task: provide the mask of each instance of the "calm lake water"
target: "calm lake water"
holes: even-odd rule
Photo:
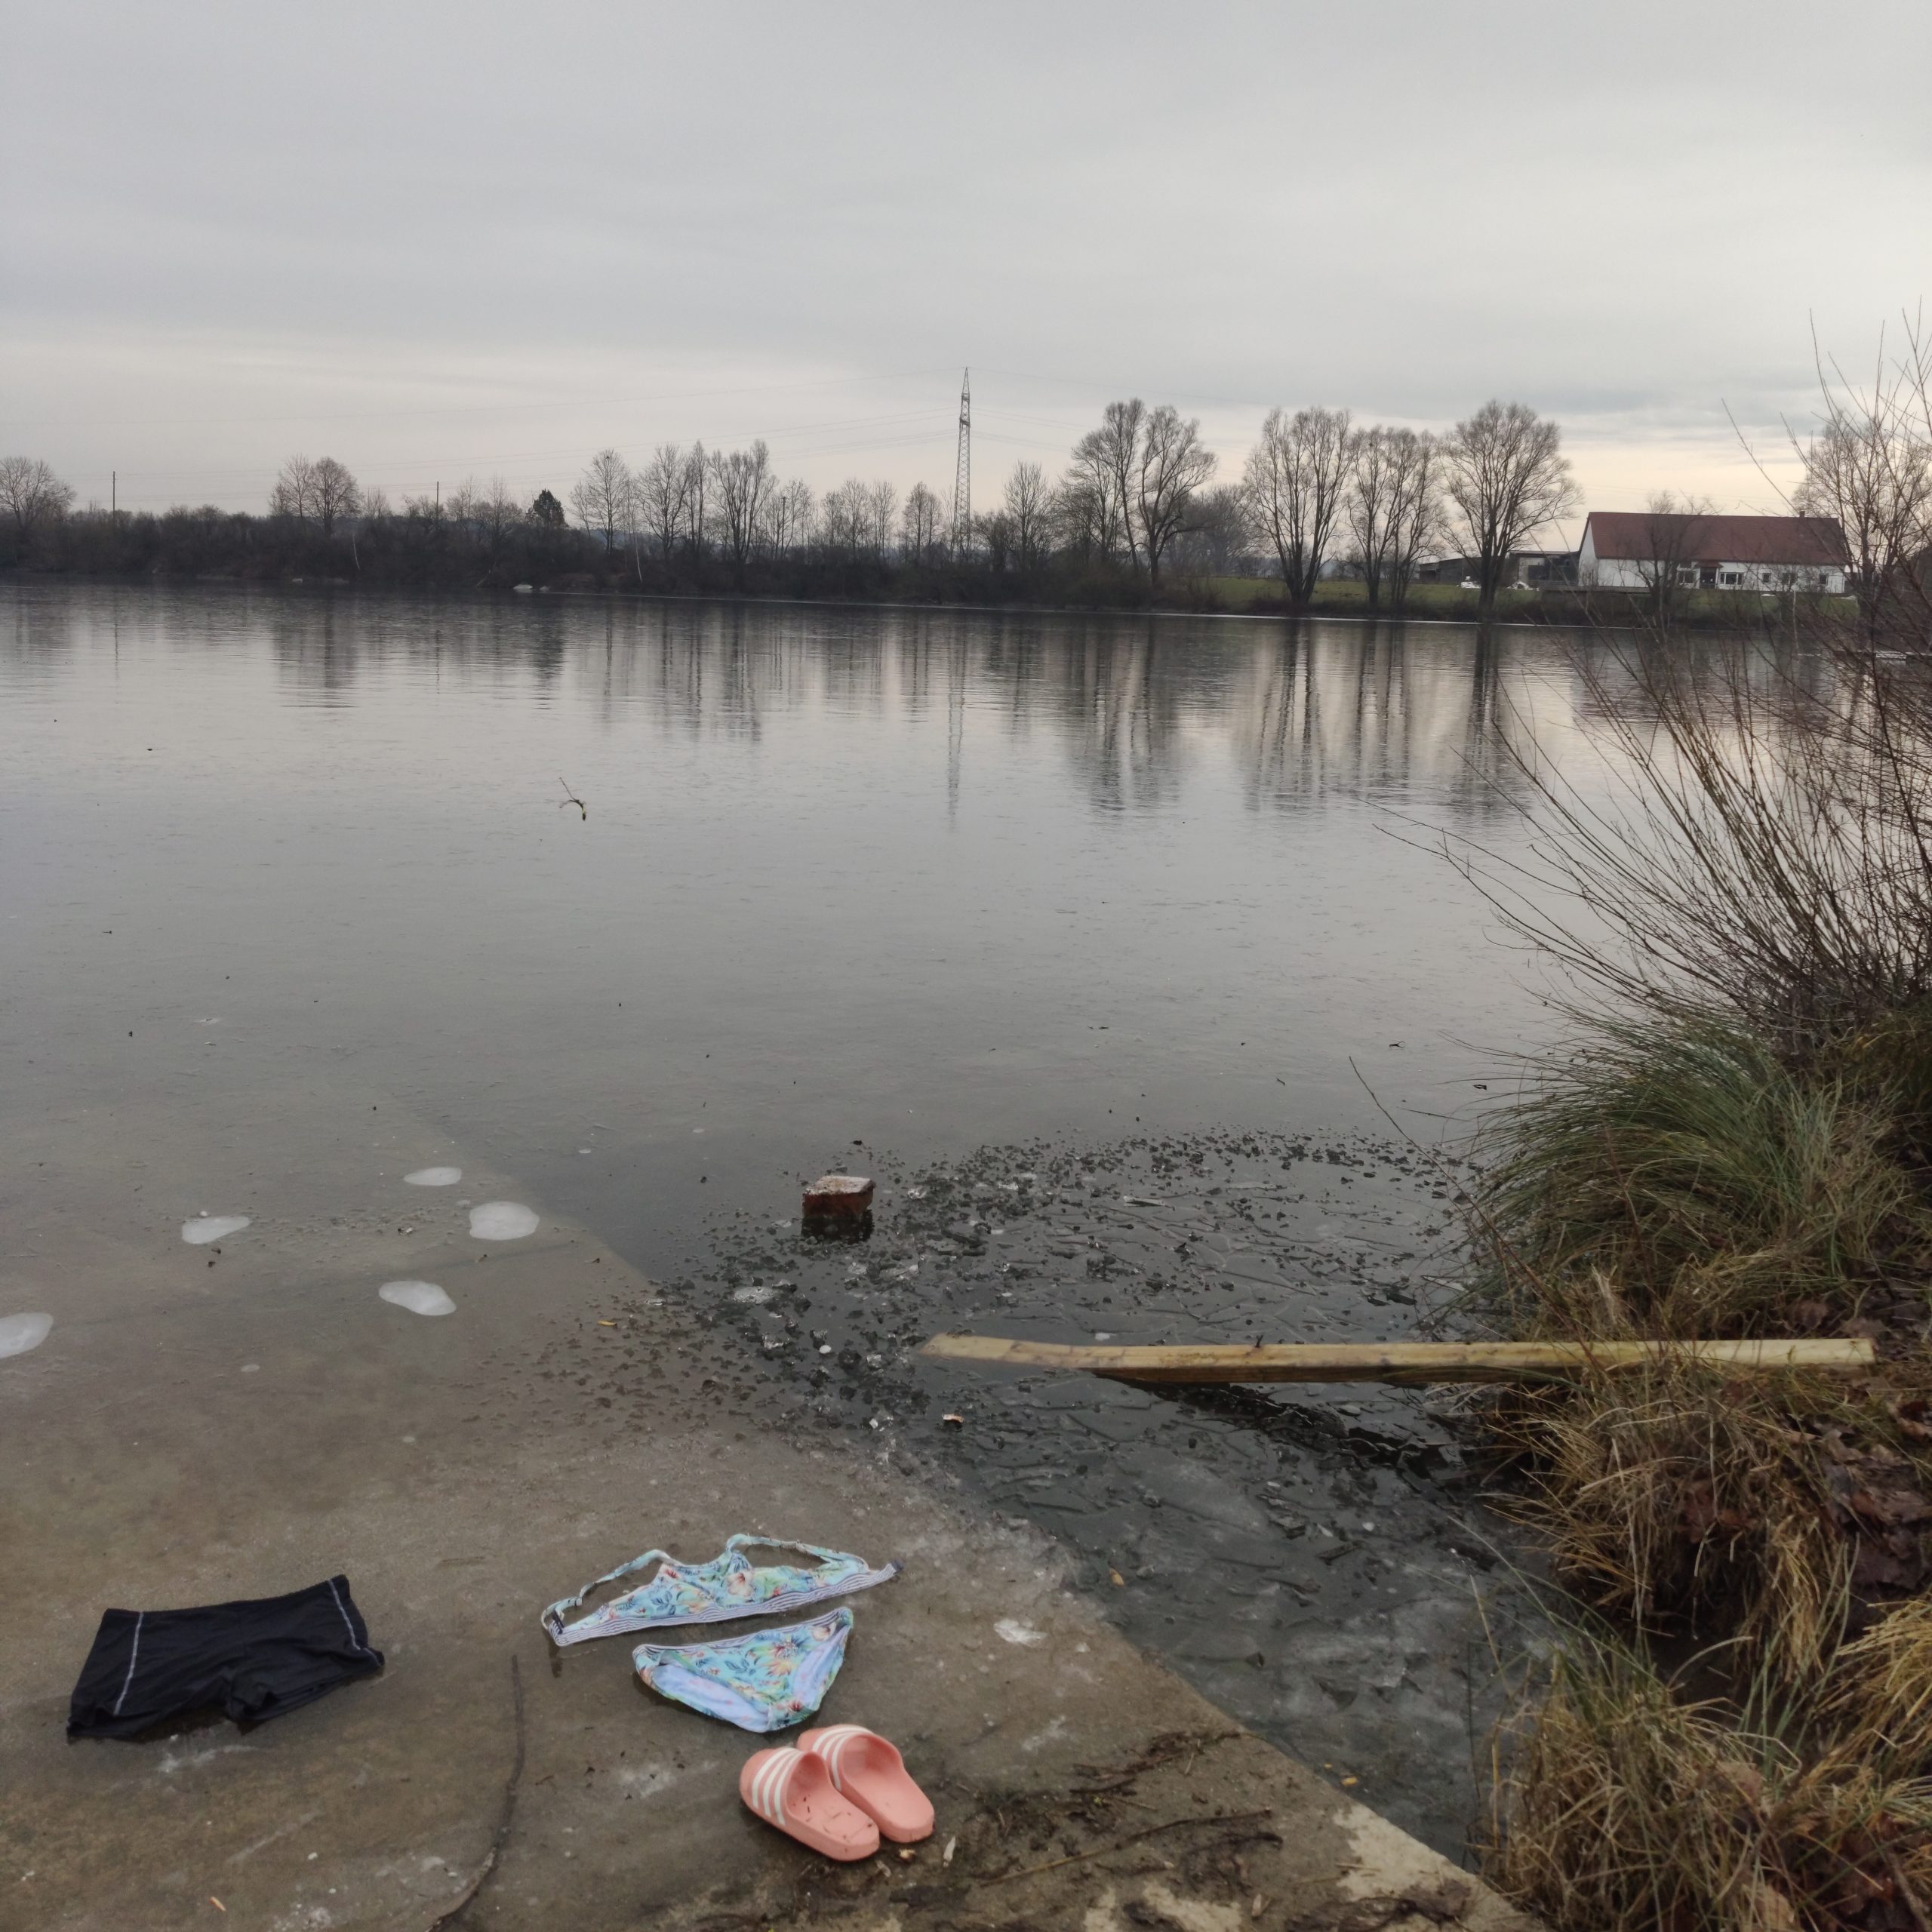
[[[1398,1150],[1367,1089],[1426,1140],[1466,1122],[1551,1023],[1534,969],[1432,842],[1431,828],[1520,853],[1513,743],[1595,785],[1600,740],[1570,638],[1466,629],[519,598],[469,601],[14,585],[0,595],[0,1133],[112,1106],[175,1119],[265,1173],[299,1173],[313,1152],[301,1109],[254,1097],[356,1087],[394,1098],[689,1299],[759,1405],[811,1407],[854,1431],[923,1428],[946,1455],[939,1411],[981,1403],[961,1478],[1060,1535],[1110,1611],[1230,1709],[1306,1758],[1378,1770],[1364,1795],[1450,1849],[1467,1818],[1474,1618],[1465,1503],[1450,1491],[1420,1398],[1342,1391],[1180,1404],[1106,1385],[973,1387],[905,1367],[906,1344],[939,1325],[1138,1339],[1389,1336],[1413,1326],[1418,1280],[1456,1267],[1441,1177]],[[861,1158],[897,1190],[869,1260],[804,1253],[790,1227],[800,1178]]]
[[[0,1108],[37,1110],[140,1093],[196,1107],[311,1063],[376,1076],[656,1266],[670,1263],[699,1178],[734,1195],[860,1140],[922,1158],[1014,1138],[1232,1126],[1341,1128],[1375,1121],[1351,1060],[1398,1114],[1456,1114],[1539,1021],[1532,968],[1498,944],[1494,919],[1418,827],[1515,841],[1502,734],[1535,737],[1574,770],[1590,736],[1562,638],[1514,634],[1489,647],[1457,627],[1333,626],[518,598],[472,604],[227,592],[14,587],[0,591],[0,1014],[9,1072]],[[578,1154],[592,1121],[625,1144],[622,1172]]]

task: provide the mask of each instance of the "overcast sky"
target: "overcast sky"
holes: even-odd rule
[[[566,488],[602,444],[640,461],[658,441],[769,441],[780,469],[826,487],[851,474],[949,489],[960,368],[973,368],[977,500],[1022,457],[1055,466],[1109,398],[1134,393],[1198,414],[1230,474],[1269,405],[1347,405],[1361,417],[1441,425],[1497,395],[1557,416],[1592,504],[1633,508],[1656,487],[1708,491],[1726,509],[1777,506],[1725,420],[1727,404],[1785,475],[1779,419],[1812,414],[1811,328],[1855,370],[1932,289],[1932,7],[1924,0],[1674,0],[1591,7],[1287,0],[1265,5],[664,5],[429,0],[296,9],[249,0],[13,2],[0,71],[0,450],[46,456],[88,497],[155,507],[183,500],[257,509],[286,454],[334,454],[393,496],[500,473],[522,493]]]

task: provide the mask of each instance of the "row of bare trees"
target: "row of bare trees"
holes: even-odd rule
[[[993,508],[974,518],[967,538],[974,560],[996,573],[1035,574],[1053,557],[1126,568],[1158,595],[1172,558],[1190,549],[1223,568],[1272,552],[1291,608],[1307,608],[1327,570],[1343,561],[1364,579],[1370,607],[1402,606],[1423,556],[1458,534],[1476,559],[1485,609],[1491,606],[1513,550],[1574,500],[1557,427],[1519,404],[1491,403],[1444,436],[1383,425],[1357,429],[1346,410],[1270,411],[1237,485],[1212,488],[1218,460],[1202,440],[1198,420],[1137,398],[1107,405],[1099,426],[1078,439],[1057,482],[1036,462],[1017,463]],[[803,480],[780,478],[761,439],[737,451],[662,444],[636,469],[614,447],[598,451],[568,493],[569,513],[611,559],[627,554],[641,583],[646,561],[721,559],[742,585],[755,558],[815,552],[826,558],[934,565],[952,558],[960,534],[952,507],[922,482],[901,497],[891,482],[852,478],[818,497]],[[271,514],[312,526],[326,541],[346,525],[395,515],[382,491],[367,491],[337,458],[295,456],[281,468],[270,494]],[[503,555],[519,525],[561,524],[564,509],[548,491],[526,507],[500,478],[401,502],[405,518],[459,525],[491,557]],[[29,521],[46,516],[52,472],[12,458],[0,474],[0,505]]]
[[[1327,569],[1344,560],[1365,580],[1371,608],[1403,604],[1423,557],[1459,536],[1467,543],[1487,609],[1524,540],[1573,507],[1576,497],[1558,426],[1521,404],[1490,403],[1444,436],[1383,424],[1358,429],[1346,410],[1270,411],[1238,486],[1211,489],[1218,460],[1202,440],[1198,420],[1136,398],[1108,405],[1098,427],[1079,438],[1057,484],[1034,462],[1016,465],[995,508],[974,518],[970,540],[993,570],[1032,571],[1055,552],[1124,564],[1156,592],[1179,540],[1214,526],[1227,544],[1273,552],[1291,606],[1307,607]],[[600,451],[571,493],[576,519],[614,551],[645,540],[660,557],[721,551],[741,577],[753,555],[815,545],[833,554],[937,562],[957,536],[948,507],[926,485],[915,485],[901,505],[891,484],[850,480],[817,500],[807,485],[778,480],[762,441],[740,452],[663,445],[635,472],[614,448]]]
[[[1273,549],[1291,605],[1306,608],[1331,559],[1345,560],[1364,580],[1369,608],[1403,604],[1423,557],[1456,542],[1473,561],[1482,608],[1491,611],[1516,554],[1529,538],[1574,509],[1578,499],[1558,426],[1521,403],[1490,402],[1443,435],[1382,424],[1357,429],[1346,410],[1270,411],[1246,464],[1243,497],[1255,528]]]
[[[1220,483],[1197,420],[1137,398],[1109,403],[1056,480],[1037,462],[1016,463],[994,503],[961,531],[954,506],[922,482],[902,496],[891,482],[852,478],[823,493],[777,475],[764,441],[734,451],[663,443],[636,469],[614,447],[598,452],[562,502],[547,489],[525,504],[499,478],[401,502],[399,516],[414,527],[457,525],[489,560],[505,559],[518,541],[574,524],[643,582],[648,560],[671,572],[695,563],[743,583],[755,560],[780,558],[838,565],[952,563],[1031,580],[1048,567],[1138,576],[1151,596],[1176,570],[1192,578],[1248,573],[1269,559],[1290,608],[1307,608],[1326,574],[1341,569],[1364,581],[1369,608],[1402,608],[1424,560],[1451,552],[1464,559],[1487,612],[1530,540],[1577,508],[1577,494],[1558,425],[1521,403],[1493,401],[1440,434],[1381,423],[1358,426],[1345,408],[1271,409],[1235,481]],[[1923,596],[1932,540],[1932,438],[1926,432],[1932,350],[1909,321],[1903,352],[1884,353],[1869,387],[1853,386],[1820,358],[1822,426],[1795,453],[1804,480],[1789,503],[1795,512],[1833,518],[1844,531],[1854,588],[1869,620],[1903,597]],[[286,463],[271,491],[271,512],[328,538],[399,514],[333,457]],[[17,555],[68,513],[74,494],[43,461],[18,456],[0,460],[0,525]],[[1654,614],[1663,617],[1690,576],[1684,559],[1709,503],[1660,494],[1651,500],[1654,554],[1643,567]]]

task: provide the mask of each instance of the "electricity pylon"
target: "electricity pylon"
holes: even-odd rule
[[[955,555],[964,555],[971,547],[972,529],[971,491],[971,426],[970,368],[963,373],[958,420],[958,432],[952,524],[952,545]]]

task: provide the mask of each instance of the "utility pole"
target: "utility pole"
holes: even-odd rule
[[[111,471],[110,500],[110,521],[115,521],[118,515],[118,471]]]
[[[952,546],[956,557],[967,555],[971,545],[970,368],[963,372],[960,403],[953,512]]]

